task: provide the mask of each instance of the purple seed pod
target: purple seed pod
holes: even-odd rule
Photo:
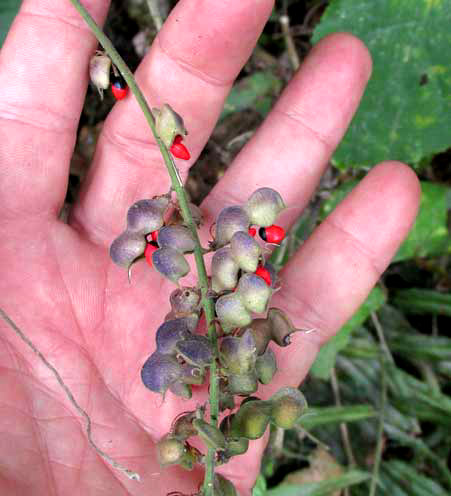
[[[272,380],[277,370],[277,364],[276,357],[274,353],[271,348],[267,348],[265,353],[257,357],[255,369],[259,382],[263,384],[269,384]]]
[[[241,337],[229,336],[225,336],[221,343],[219,354],[221,363],[226,369],[226,374],[245,374],[254,369],[257,357],[257,352],[253,335],[251,330],[247,330]]]
[[[233,290],[236,286],[238,279],[239,266],[232,256],[231,250],[229,246],[218,249],[213,256],[211,265],[212,283],[212,291],[219,292],[226,290]]]
[[[190,269],[189,265],[182,253],[170,247],[166,247],[157,249],[152,255],[152,263],[154,267],[160,274],[177,284],[179,279],[187,275]]]
[[[249,225],[249,219],[247,214],[243,208],[239,206],[231,206],[223,209],[219,214],[216,223],[215,232],[216,230],[214,245],[215,249],[219,248],[229,243],[234,234],[239,231],[247,232]]]
[[[142,368],[141,373],[141,377],[144,384],[148,389],[158,393],[164,394],[170,386],[180,378],[182,374],[182,368],[175,358],[169,355],[163,355],[157,352],[155,352],[147,359]]]
[[[166,195],[152,199],[146,199],[138,201],[130,207],[127,213],[127,222],[128,230],[139,234],[146,235],[154,231],[158,231],[162,227],[164,222],[163,217],[164,212],[169,204],[169,199]]]
[[[160,229],[158,233],[158,239],[157,241],[160,248],[166,247],[170,247],[182,253],[190,253],[194,251],[195,247],[195,242],[193,236],[189,230],[189,229],[181,225],[173,225],[169,226],[166,226]]]
[[[251,314],[247,310],[243,304],[239,295],[233,293],[222,296],[217,300],[215,305],[216,313],[222,328],[225,333],[229,333],[233,329],[246,326],[250,324],[252,320]]]
[[[274,395],[271,398],[270,402],[272,406],[271,411],[271,422],[280,427],[286,429],[293,428],[298,420],[307,408],[307,403],[302,393],[298,389],[286,387],[280,390]]]
[[[250,272],[255,272],[257,268],[261,254],[261,248],[255,239],[246,232],[239,231],[235,233],[231,239],[230,243],[231,255],[235,261],[243,271]]]
[[[202,419],[194,419],[193,422],[193,426],[196,430],[199,437],[203,440],[207,447],[216,450],[224,450],[226,447],[226,441],[223,433],[216,427],[206,422]]]
[[[236,437],[244,437],[253,440],[257,439],[263,436],[269,423],[272,405],[268,402],[260,400],[255,400],[242,404],[232,420],[231,432]]]
[[[135,260],[143,255],[146,247],[146,240],[144,236],[133,233],[127,230],[114,240],[110,248],[110,256],[114,263],[120,266],[128,269]]]
[[[208,367],[211,363],[213,359],[213,355],[211,345],[209,341],[205,336],[197,335],[193,335],[188,339],[184,339],[177,342],[176,349],[178,354],[189,364],[202,368]]]
[[[156,339],[157,351],[162,354],[176,355],[176,345],[178,341],[190,338],[192,336],[188,328],[187,322],[185,318],[180,318],[167,321],[160,325],[156,334]]]
[[[192,424],[193,421],[196,417],[196,412],[194,411],[192,412],[188,412],[177,417],[171,429],[172,436],[179,440],[183,441],[193,436],[197,435],[197,432],[194,428]]]
[[[170,303],[172,310],[174,314],[179,316],[183,316],[199,311],[199,309],[201,298],[201,294],[199,289],[191,287],[181,287],[183,288],[178,288],[173,291],[170,296]]]
[[[255,372],[250,372],[243,374],[233,374],[228,376],[228,390],[230,394],[245,396],[250,395],[256,392],[258,388],[257,377]]]
[[[263,227],[267,227],[274,224],[279,213],[286,207],[279,193],[271,188],[264,187],[256,190],[249,198],[244,208],[249,218],[251,224],[254,224]]]
[[[271,283],[270,287],[273,288],[275,287],[277,280],[277,272],[272,264],[268,262],[265,262],[263,266],[264,268],[268,270],[270,277]]]
[[[266,309],[268,303],[272,293],[271,289],[261,277],[252,273],[246,273],[241,276],[235,293],[240,297],[243,304],[248,311],[258,313],[263,313]]]
[[[190,399],[192,396],[192,391],[190,385],[185,384],[185,383],[180,381],[176,381],[169,386],[169,390],[175,395],[181,397],[185,399]]]
[[[270,341],[272,336],[271,331],[271,326],[266,318],[261,318],[259,319],[254,319],[251,323],[248,328],[240,329],[239,335],[242,335],[248,329],[252,331],[257,351],[257,355],[261,355],[265,353],[267,346]]]
[[[191,385],[200,385],[204,383],[206,374],[205,373],[205,368],[200,368],[187,363],[182,365],[182,373],[181,382]]]
[[[164,320],[165,322],[171,320],[173,320],[177,318],[182,318],[184,319],[187,325],[189,331],[193,333],[196,331],[199,320],[199,315],[196,313],[189,314],[185,316],[181,317],[180,316],[180,314],[175,314],[172,310],[165,316]]]
[[[271,330],[271,339],[277,344],[282,347],[288,346],[291,342],[290,335],[301,330],[295,328],[292,323],[288,316],[282,310],[275,308],[270,308],[268,312],[267,317]]]

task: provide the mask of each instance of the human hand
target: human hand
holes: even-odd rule
[[[190,473],[176,467],[161,470],[155,456],[155,442],[167,432],[174,416],[205,401],[206,389],[199,389],[188,402],[168,393],[165,402],[144,387],[139,374],[143,362],[154,350],[154,333],[168,309],[168,296],[173,287],[143,263],[135,266],[131,286],[124,271],[112,264],[107,250],[111,242],[123,229],[126,210],[134,201],[166,192],[170,184],[166,171],[137,103],[132,96],[117,104],[105,122],[92,165],[67,225],[57,219],[66,193],[69,165],[87,84],[87,67],[97,43],[68,0],[25,0],[0,54],[0,155],[1,305],[53,364],[93,422],[93,437],[103,450],[141,475],[141,483],[131,481],[111,469],[92,449],[87,441],[83,420],[64,395],[54,376],[3,321],[1,363],[0,491],[2,495],[85,494],[100,495],[194,493],[203,476],[199,468]],[[383,272],[414,219],[419,199],[419,184],[412,170],[396,162],[377,165],[343,203],[320,225],[281,274],[283,286],[271,302],[286,310],[298,328],[314,328],[317,332],[294,335],[291,347],[280,352],[280,369],[271,385],[261,389],[263,398],[282,386],[296,386],[305,378],[319,348],[353,314]],[[287,225],[304,209],[358,104],[371,70],[370,56],[361,42],[349,35],[337,34],[324,39],[313,49],[267,119],[202,205],[208,227],[224,205],[242,203],[256,188],[269,185],[280,192],[288,206]],[[152,107],[168,102],[182,115],[190,134],[185,140],[195,161],[214,126],[230,87],[252,50],[272,8],[272,0],[190,2],[180,0],[137,72],[137,79]],[[263,442],[253,442],[248,452],[219,469],[235,484],[241,495],[248,495],[258,473]],[[109,1],[87,0],[83,2],[98,22],[104,21]],[[183,164],[180,171],[185,178],[188,168]]]

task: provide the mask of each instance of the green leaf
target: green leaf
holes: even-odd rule
[[[382,160],[396,159],[416,164],[424,157],[447,149],[451,143],[450,129],[451,125],[451,69],[449,62],[449,48],[451,44],[451,0],[446,0],[332,0],[315,31],[312,39],[315,43],[328,34],[335,32],[350,32],[360,38],[370,50],[373,60],[373,73],[358,111],[343,141],[336,152],[333,161],[339,168],[371,166]]]
[[[369,479],[370,474],[357,470],[352,470],[341,476],[320,482],[308,483],[300,485],[296,485],[282,484],[266,492],[265,496],[328,496],[335,491],[343,489],[356,484],[359,484]]]
[[[225,103],[224,108],[220,116],[220,120],[235,112],[250,108],[254,108],[264,116],[269,112],[272,101],[271,97],[279,93],[281,88],[281,82],[276,76],[269,72],[256,72],[251,75],[244,78],[234,85]]]
[[[2,0],[0,4],[0,47],[2,46],[4,39],[5,39],[11,24],[19,9],[22,0]]]
[[[310,407],[308,411],[301,417],[298,423],[299,426],[308,431],[314,428],[325,425],[353,422],[375,417],[378,415],[377,411],[370,405],[354,405],[352,406],[330,407]]]
[[[451,294],[438,293],[437,291],[412,288],[410,289],[397,291],[394,295],[392,301],[395,305],[401,308],[405,313],[425,314],[429,313],[437,315],[442,315],[451,316]]]
[[[385,296],[383,291],[377,287],[372,290],[367,299],[358,310],[329,342],[322,347],[311,369],[311,373],[316,377],[323,379],[329,378],[331,370],[335,364],[336,354],[347,345],[352,331],[362,325],[373,311],[376,311],[385,301]]]
[[[422,191],[419,212],[412,228],[408,236],[402,244],[392,262],[397,262],[415,257],[425,257],[447,253],[451,253],[451,237],[447,225],[447,216],[448,212],[447,197],[451,195],[451,189],[440,185],[427,182],[421,182],[421,187]],[[334,210],[337,206],[357,184],[357,181],[346,181],[338,187],[324,203],[321,208],[320,218],[323,219]]]
[[[263,475],[261,474],[260,473],[253,488],[252,495],[253,496],[265,496],[266,494],[266,487],[267,489],[266,481]]]

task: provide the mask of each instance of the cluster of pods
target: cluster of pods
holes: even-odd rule
[[[304,397],[297,389],[285,388],[266,401],[254,397],[259,385],[270,383],[277,370],[276,355],[269,344],[273,343],[282,347],[289,345],[291,333],[298,331],[283,310],[268,306],[277,282],[275,270],[264,258],[265,243],[280,243],[285,234],[283,229],[274,222],[285,206],[281,196],[273,189],[265,187],[255,191],[242,206],[229,206],[220,211],[215,223],[214,236],[208,251],[214,251],[211,263],[208,296],[214,299],[218,336],[218,350],[213,349],[209,339],[197,331],[202,313],[200,288],[179,286],[179,281],[190,271],[185,255],[194,252],[195,244],[191,231],[184,224],[165,221],[171,201],[170,193],[147,200],[138,201],[127,211],[127,229],[111,244],[110,253],[114,263],[128,269],[141,258],[145,258],[153,268],[178,286],[170,296],[170,311],[156,333],[156,349],[145,362],[141,371],[142,381],[147,388],[164,396],[169,392],[187,399],[192,397],[192,387],[205,383],[207,369],[216,362],[219,379],[219,408],[221,412],[229,411],[218,428],[206,422],[204,407],[184,414],[176,419],[170,431],[158,444],[159,459],[163,466],[177,464],[191,470],[196,463],[202,463],[204,455],[189,443],[189,437],[199,436],[207,447],[215,450],[218,464],[227,462],[231,457],[247,452],[249,441],[262,437],[269,423],[284,428],[292,427],[306,408]],[[165,144],[170,144],[176,137],[184,133],[183,122],[175,120],[169,105],[154,114],[162,118],[160,132],[164,135],[163,122],[172,120]],[[232,484],[222,477],[216,476],[217,494],[224,496],[237,494]],[[236,396],[245,398],[237,408]]]

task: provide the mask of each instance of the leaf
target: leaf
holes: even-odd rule
[[[298,423],[299,426],[308,431],[314,428],[325,425],[360,421],[364,419],[373,418],[378,415],[375,409],[370,405],[352,405],[354,406],[332,407],[310,407],[308,411],[301,417]]]
[[[422,158],[447,149],[451,143],[450,129],[451,125],[451,69],[449,62],[449,47],[451,43],[451,0],[420,0],[410,1],[388,0],[332,0],[314,33],[313,42],[317,42],[326,35],[335,32],[350,32],[360,38],[370,50],[373,60],[373,72],[359,109],[343,141],[334,155],[333,163],[341,168],[371,166],[382,160],[396,159],[417,165]]]
[[[332,492],[340,490],[356,484],[359,484],[369,479],[370,475],[368,473],[357,470],[352,470],[339,477],[334,478],[320,482],[309,483],[300,485],[282,484],[277,487],[267,491],[265,496],[329,496]]]
[[[18,11],[21,4],[21,0],[3,0],[0,4],[0,47],[2,46],[4,39],[5,39],[11,24]]]
[[[399,307],[406,313],[423,314],[430,314],[451,316],[451,294],[444,294],[437,291],[412,288],[411,289],[401,290],[397,291],[394,295],[392,301],[395,305]]]
[[[311,373],[316,377],[323,379],[327,379],[330,375],[331,370],[335,364],[336,354],[347,345],[352,331],[363,324],[372,312],[377,310],[385,301],[385,296],[383,292],[380,288],[376,287],[371,292],[365,301],[358,310],[329,342],[322,347],[311,369]]]
[[[419,212],[412,228],[408,236],[402,244],[392,262],[397,262],[415,257],[425,257],[447,253],[451,253],[451,237],[447,225],[447,216],[448,212],[447,197],[451,196],[451,189],[437,184],[423,181],[421,184],[422,191]],[[340,185],[322,205],[320,214],[320,218],[323,219],[334,210],[337,206],[357,184],[357,181],[346,181]]]
[[[266,481],[263,475],[261,474],[260,473],[253,488],[252,495],[253,496],[265,496],[266,494],[266,487],[267,489]]]
[[[251,75],[244,78],[234,85],[225,103],[224,108],[219,119],[223,119],[232,113],[250,108],[254,108],[264,116],[268,113],[271,105],[271,96],[278,94],[281,88],[281,81],[270,72],[256,72]]]

